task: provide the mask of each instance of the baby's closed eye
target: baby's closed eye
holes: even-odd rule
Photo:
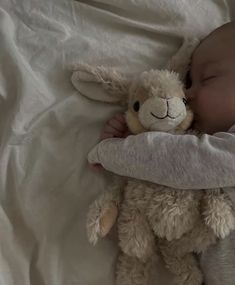
[[[204,75],[202,78],[202,82],[206,82],[217,77],[216,75]]]
[[[223,76],[225,72],[224,73],[224,68],[220,66],[216,65],[214,66],[210,66],[203,71],[201,75],[201,82],[203,83],[207,83],[212,80],[217,79],[217,78]]]

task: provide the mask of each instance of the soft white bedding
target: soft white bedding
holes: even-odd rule
[[[180,46],[183,36],[197,35],[202,37],[221,24],[228,21],[232,5],[227,6],[224,0],[103,0],[97,1],[85,0],[81,1],[63,0],[0,0],[0,190],[0,285],[79,285],[112,284],[116,253],[116,243],[111,239],[104,239],[95,248],[88,244],[85,229],[85,219],[88,205],[108,182],[108,175],[89,171],[86,161],[86,154],[97,141],[103,123],[119,107],[91,101],[78,94],[71,84],[69,67],[73,62],[82,61],[96,64],[111,65],[128,73],[137,72],[145,69],[163,66],[167,60]],[[170,284],[169,276],[161,264],[156,267],[156,284]]]

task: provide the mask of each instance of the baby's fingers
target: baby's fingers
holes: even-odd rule
[[[103,133],[109,133],[114,135],[115,136],[122,136],[124,131],[125,130],[121,130],[117,129],[114,127],[108,124],[109,125],[106,125],[103,131]]]
[[[110,120],[107,125],[110,126],[118,131],[122,131],[121,132],[125,131],[127,127],[125,122],[120,122],[118,119],[114,118]]]
[[[92,170],[98,171],[96,170],[100,171],[98,170],[103,170],[104,169],[102,165],[98,163],[94,164],[89,164],[89,168]]]
[[[123,124],[123,123],[126,124],[126,121],[124,113],[117,113],[114,118],[116,119]]]
[[[105,132],[101,134],[100,139],[102,140],[110,138],[114,138],[114,137],[113,133],[105,133]]]
[[[123,133],[121,133],[121,136],[119,132],[115,132],[115,131],[111,133],[109,133],[105,132],[101,134],[100,139],[102,140],[110,138],[121,138],[123,137]]]

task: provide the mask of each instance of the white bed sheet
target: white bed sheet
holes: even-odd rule
[[[138,72],[145,69],[163,66],[167,60],[180,46],[183,36],[194,34],[203,37],[216,27],[229,20],[229,8],[223,0],[144,0],[103,0],[98,1],[44,0],[0,0],[0,190],[0,285],[79,285],[112,284],[117,251],[116,244],[112,239],[104,239],[95,248],[88,244],[85,229],[85,219],[88,205],[105,186],[108,182],[108,175],[89,171],[86,161],[86,154],[97,141],[101,128],[105,121],[119,107],[91,101],[78,94],[71,84],[69,65],[80,60],[94,64],[111,65],[125,72]],[[161,264],[156,269],[156,284],[170,284],[169,277]]]

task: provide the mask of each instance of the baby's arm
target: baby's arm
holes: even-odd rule
[[[108,121],[105,125],[100,137],[100,140],[103,140],[109,138],[126,138],[129,134],[130,136],[130,132],[127,126],[124,114],[120,113],[118,113]],[[96,163],[94,164],[90,164],[90,168],[94,170],[99,170],[103,169],[103,167],[100,163]]]
[[[173,135],[161,132],[150,132],[128,137],[124,139],[120,139],[116,138],[103,140],[90,152],[88,158],[90,163],[100,163],[108,170],[121,175],[145,180],[164,185],[180,189],[205,189],[223,187],[231,187],[235,185],[235,127],[232,127],[229,133],[217,133],[212,136],[208,135],[204,135],[200,138],[193,135]]]

